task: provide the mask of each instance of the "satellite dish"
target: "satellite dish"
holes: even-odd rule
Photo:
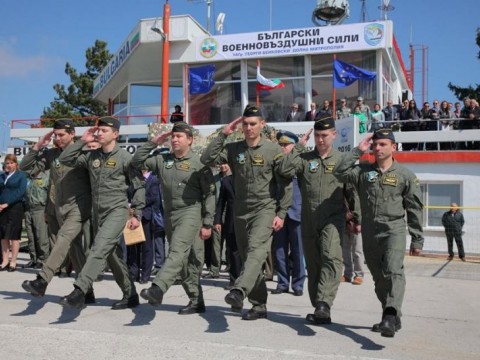
[[[224,26],[223,26],[226,14],[224,13],[219,13],[216,20],[216,24],[215,28],[217,33],[222,34],[223,34],[223,32]]]
[[[317,0],[317,6],[314,10],[312,16],[312,20],[317,26],[328,25],[335,25],[339,24],[349,17],[349,0]],[[326,24],[319,23],[318,20],[325,22]]]

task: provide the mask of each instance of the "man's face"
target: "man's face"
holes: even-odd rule
[[[118,130],[108,126],[100,126],[98,127],[97,136],[97,141],[100,145],[105,146],[103,145],[108,145],[114,141],[118,138],[119,134]]]
[[[397,145],[392,140],[386,139],[377,139],[373,141],[373,146],[372,144],[375,160],[382,160],[387,159],[392,156],[395,151],[396,151]]]
[[[336,131],[331,129],[327,130],[315,130],[314,133],[314,139],[316,148],[320,151],[326,151],[330,149],[331,148],[336,137]]]
[[[283,153],[286,154],[290,153],[293,148],[295,145],[294,143],[291,143],[287,144],[278,144],[281,146],[282,150]]]
[[[220,165],[219,164],[219,169],[223,174],[227,174],[230,170],[230,168],[228,164],[229,163],[224,163]]]
[[[71,132],[71,133],[67,132],[67,130],[63,129],[55,129],[54,132],[54,142],[56,146],[62,149],[64,149],[73,142],[74,136],[75,136],[75,132]]]
[[[193,141],[193,138],[187,135],[186,133],[182,132],[173,132],[171,138],[171,145],[174,152],[186,152],[191,145]]]
[[[329,107],[329,101],[324,101],[323,104],[324,107],[327,108]]]
[[[243,132],[246,140],[253,140],[257,139],[260,135],[261,131],[265,125],[265,121],[260,117],[244,117],[243,119],[242,126]]]
[[[310,106],[311,110],[315,110],[316,108],[316,104],[314,103],[313,102]]]

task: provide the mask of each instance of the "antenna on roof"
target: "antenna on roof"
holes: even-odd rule
[[[390,5],[390,0],[381,0],[381,4],[378,8],[380,11],[381,9],[381,16],[383,20],[387,20],[388,18],[387,14],[388,14],[389,11],[392,11],[396,8],[392,5]]]

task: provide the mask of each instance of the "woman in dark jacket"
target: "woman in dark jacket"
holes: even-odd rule
[[[18,170],[18,164],[16,156],[12,154],[7,154],[4,163],[4,173],[0,174],[0,235],[2,251],[2,262],[0,271],[7,271],[11,272],[16,270],[16,262],[20,244],[22,225],[22,221],[24,216],[23,199],[27,185],[27,178],[26,174]],[[9,262],[9,253],[10,245],[12,254]]]

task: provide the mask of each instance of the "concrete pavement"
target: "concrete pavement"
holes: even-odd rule
[[[188,302],[182,287],[174,285],[165,296],[163,305],[157,310],[144,302],[133,310],[110,311],[110,305],[121,297],[121,293],[110,274],[105,275],[105,280],[94,285],[97,304],[89,306],[80,312],[62,307],[58,304],[59,298],[72,290],[73,278],[53,278],[44,298],[35,298],[23,291],[21,284],[23,280],[35,278],[35,271],[20,269],[12,273],[0,272],[0,333],[2,356],[8,360],[25,359],[198,359],[333,359],[480,359],[480,261],[461,262],[457,260],[449,262],[441,258],[406,258],[407,288],[402,321],[403,329],[393,338],[384,338],[370,331],[371,325],[381,319],[381,307],[375,296],[371,276],[367,272],[364,285],[341,284],[332,312],[332,325],[316,326],[305,323],[305,315],[312,311],[307,294],[298,298],[290,294],[268,295],[268,319],[249,322],[241,320],[239,315],[231,312],[224,302],[226,279],[203,280],[207,312],[200,315],[179,316],[176,311]],[[276,283],[268,282],[269,289],[275,289]],[[137,285],[138,292],[147,285]],[[19,264],[28,262],[24,253],[24,259]]]

